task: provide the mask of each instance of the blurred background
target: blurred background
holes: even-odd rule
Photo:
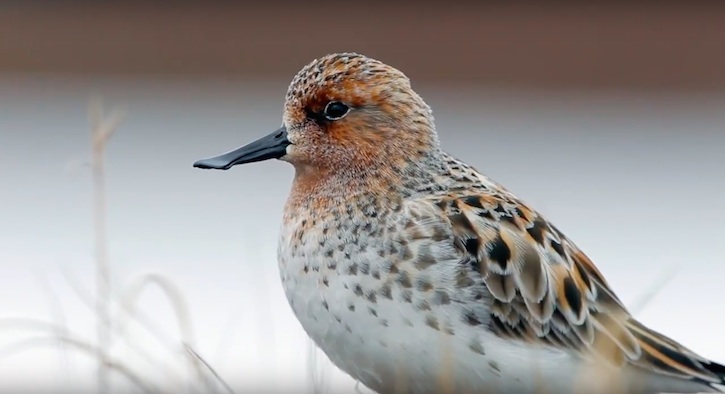
[[[111,391],[225,392],[267,391],[352,392],[356,384],[315,351],[291,312],[279,282],[276,261],[277,230],[294,169],[282,162],[264,162],[223,172],[192,169],[193,161],[229,150],[279,127],[285,90],[296,71],[315,58],[331,52],[357,51],[402,69],[433,108],[441,141],[447,150],[502,183],[547,216],[594,260],[638,319],[708,357],[725,362],[724,328],[725,214],[725,5],[722,1],[575,5],[414,4],[373,2],[56,2],[3,2],[0,9],[0,389],[16,392],[98,391],[98,374],[96,289],[99,229],[106,228],[110,284],[111,338],[108,361]],[[105,147],[106,215],[101,227],[94,227],[91,132],[94,122],[116,130]]]

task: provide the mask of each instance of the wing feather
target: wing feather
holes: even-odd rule
[[[460,255],[460,262],[477,274],[472,277],[459,273],[457,281],[482,282],[491,296],[489,329],[500,336],[575,351],[583,357],[601,360],[615,367],[631,365],[654,372],[709,383],[722,384],[724,367],[710,362],[672,340],[646,328],[632,317],[589,258],[547,220],[508,193],[470,193],[463,192],[417,200],[412,208],[417,224],[409,227],[413,238],[430,237],[434,234],[453,234],[441,242],[451,242]],[[431,228],[442,225],[447,229],[436,231]]]

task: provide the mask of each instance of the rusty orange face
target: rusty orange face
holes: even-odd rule
[[[298,168],[307,170],[358,171],[384,163],[388,165],[437,146],[430,108],[412,89],[408,78],[400,71],[379,61],[355,53],[344,53],[325,56],[312,62],[299,71],[290,84],[286,97],[282,128],[251,144],[221,156],[197,162],[195,167],[227,169],[234,165],[273,158],[290,162]]]

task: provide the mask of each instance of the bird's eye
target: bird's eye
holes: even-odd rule
[[[350,111],[350,107],[340,102],[336,101],[330,101],[326,106],[324,110],[324,114],[325,118],[332,121],[342,119]]]

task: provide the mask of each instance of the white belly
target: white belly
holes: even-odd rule
[[[361,238],[380,229],[374,226],[358,234],[338,225],[336,234],[313,227],[305,227],[300,214],[296,220],[290,219],[282,229],[278,253],[280,274],[284,290],[294,313],[309,336],[337,367],[378,393],[437,393],[441,392],[502,393],[614,393],[622,391],[605,383],[620,381],[598,369],[593,375],[590,366],[567,352],[537,346],[528,342],[500,338],[488,330],[490,294],[482,283],[461,288],[456,284],[456,271],[460,266],[460,256],[438,245],[436,250],[437,262],[423,272],[415,269],[410,261],[401,258],[392,270],[388,255],[403,251],[405,245],[397,244],[398,252],[390,252],[390,237]],[[465,319],[471,312],[476,316],[475,321]]]
[[[341,275],[324,267],[304,271],[304,266],[282,259],[280,266],[283,286],[293,310],[306,332],[335,365],[368,387],[380,393],[406,392],[417,393],[457,392],[516,393],[538,392],[571,393],[581,392],[581,387],[572,387],[577,379],[567,374],[577,369],[573,358],[562,352],[530,348],[526,344],[509,342],[491,334],[482,326],[470,327],[447,317],[460,315],[454,311],[459,305],[430,306],[430,310],[421,311],[415,303],[408,303],[370,293],[366,289],[379,288],[382,282],[369,276]]]

